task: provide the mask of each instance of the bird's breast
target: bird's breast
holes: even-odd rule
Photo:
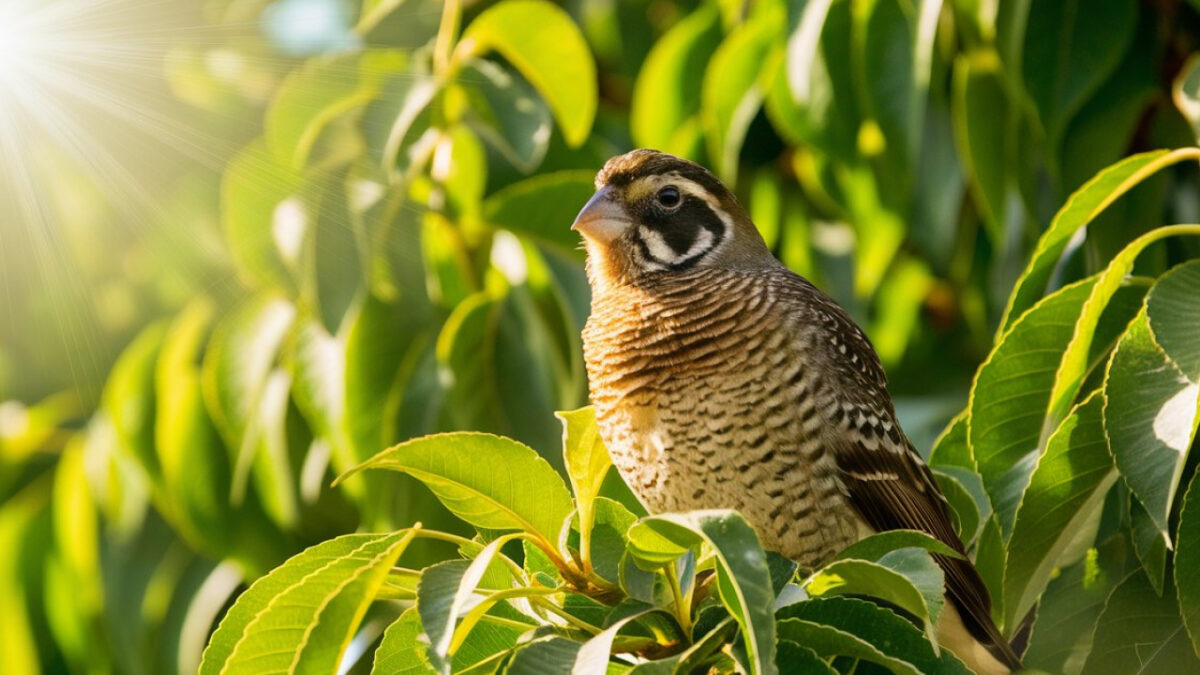
[[[583,336],[591,393],[601,431],[615,465],[648,509],[658,512],[710,508],[736,508],[751,520],[769,547],[801,561],[815,562],[859,536],[849,513],[833,461],[821,444],[822,419],[818,412],[820,384],[806,358],[802,329],[787,322],[787,314],[772,308],[771,290],[746,284],[720,294],[694,293],[689,297],[625,297],[618,302],[596,303]]]

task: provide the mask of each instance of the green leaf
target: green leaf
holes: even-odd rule
[[[426,647],[419,639],[423,631],[420,618],[415,608],[410,608],[386,629],[379,646],[375,651],[373,667],[371,671],[373,675],[423,675],[435,672],[425,657]]]
[[[356,462],[351,441],[345,428],[346,402],[346,347],[344,339],[332,335],[317,322],[310,319],[296,326],[287,361],[293,384],[293,395],[297,406],[316,435],[326,440],[332,449],[333,465],[338,472],[349,470]]]
[[[521,530],[537,536],[545,543],[557,541],[559,529],[572,510],[571,497],[562,481],[548,463],[528,447],[513,440],[482,433],[462,432],[434,435],[405,442],[383,451],[354,469],[351,473],[372,469],[385,469],[407,473],[426,484],[451,512],[476,527],[500,530]]]
[[[369,44],[377,43],[382,38],[400,47],[416,49],[430,42],[436,34],[443,6],[442,0],[362,0],[358,21],[354,29]]]
[[[333,334],[339,332],[355,304],[360,301],[362,289],[368,281],[367,232],[361,218],[356,218],[353,203],[362,189],[361,179],[352,173],[353,167],[341,167],[327,173],[307,191],[314,215],[303,268],[301,298],[319,318],[326,329]]]
[[[852,163],[858,159],[857,138],[860,121],[854,82],[852,47],[851,3],[815,0],[802,4],[789,2],[789,25],[794,26],[785,46],[785,67],[777,74],[768,96],[767,111],[774,125],[793,142],[810,144],[838,160]]]
[[[541,94],[553,112],[568,144],[574,148],[582,145],[591,130],[597,107],[597,81],[594,61],[581,32],[566,12],[546,0],[512,0],[490,7],[474,19],[466,29],[455,51],[455,59],[460,60],[495,50],[517,69]]]
[[[837,671],[817,654],[817,652],[790,640],[780,640],[777,644],[776,664],[781,675],[837,675]]]
[[[796,618],[787,618],[778,622],[777,630],[780,638],[804,645],[826,659],[842,656],[877,664],[898,675],[919,675],[921,671],[911,664],[901,659],[889,656],[864,639],[848,632],[823,624]]]
[[[1054,388],[1051,394],[1047,420],[1056,423],[1064,417],[1078,392],[1089,370],[1089,361],[1092,357],[1092,344],[1103,312],[1131,272],[1137,256],[1149,245],[1167,237],[1185,235],[1200,235],[1200,225],[1176,225],[1158,228],[1137,238],[1111,260],[1096,282],[1076,322],[1075,331],[1056,374]]]
[[[1039,240],[1036,248],[1010,296],[998,333],[1002,336],[1014,322],[1042,296],[1063,252],[1076,232],[1091,221],[1101,212],[1136,185],[1164,168],[1183,161],[1200,159],[1200,148],[1182,148],[1174,151],[1160,150],[1131,156],[1099,173],[1075,192],[1058,212]]]
[[[81,619],[89,612],[85,607],[94,607],[100,604],[100,546],[100,517],[88,482],[84,443],[80,437],[64,449],[54,471],[51,513],[57,551],[73,583],[67,590],[80,604],[79,611]]]
[[[1003,337],[977,372],[972,388],[967,422],[969,442],[990,497],[1006,536],[1011,533],[1017,508],[1037,456],[1055,371],[1072,335],[1077,317],[1094,284],[1093,278],[1063,288],[1044,299],[1022,316]]]
[[[783,21],[782,6],[778,6],[779,11],[762,11],[733,30],[711,56],[702,85],[701,102],[701,115],[709,145],[709,155],[715,164],[716,173],[731,184],[736,183],[738,158],[749,126],[762,105],[765,94],[763,72],[777,41]]]
[[[1173,268],[1159,278],[1146,296],[1146,312],[1150,330],[1156,342],[1180,371],[1192,382],[1200,381],[1200,343],[1195,338],[1200,332],[1200,314],[1196,313],[1200,303],[1194,291],[1200,287],[1200,261],[1191,261]]]
[[[441,134],[434,149],[435,156],[439,159],[431,165],[430,176],[443,192],[448,214],[454,219],[472,223],[478,218],[480,205],[486,188],[487,176],[487,165],[485,149],[475,134],[465,124],[456,124]]]
[[[175,511],[177,527],[192,541],[203,542],[209,553],[223,554],[230,534],[229,482],[231,470],[228,452],[204,405],[198,363],[216,310],[210,301],[202,299],[192,302],[175,320],[167,332],[156,367],[155,379],[158,396],[155,426],[155,446],[162,471],[164,491]]]
[[[1029,646],[1023,658],[1024,664],[1030,668],[1039,668],[1048,672],[1077,675],[1092,648],[1093,630],[1111,591],[1124,577],[1129,566],[1136,564],[1125,540],[1117,536],[1097,549],[1092,549],[1084,559],[1067,569],[1051,581],[1041,599]]]
[[[875,533],[847,547],[835,556],[833,560],[856,559],[877,562],[891,552],[906,548],[914,548],[953,558],[964,558],[961,554],[943,542],[923,532],[902,529]]]
[[[732,511],[710,510],[679,514],[665,514],[643,518],[629,530],[629,539],[632,553],[645,562],[657,565],[670,563],[697,544],[704,541],[712,550],[717,562],[718,587],[722,602],[741,627],[746,641],[750,672],[754,674],[774,672],[774,625],[771,615],[773,593],[765,555],[754,531],[738,513]]]
[[[450,650],[455,628],[501,546],[508,542],[512,537],[500,537],[493,541],[472,560],[451,560],[428,568],[423,571],[417,589],[417,608],[421,618],[421,622],[430,643],[428,650],[429,660],[438,672],[446,674],[451,672]]]
[[[1179,606],[1183,622],[1187,628],[1196,654],[1200,656],[1200,486],[1200,472],[1196,472],[1192,478],[1184,498],[1176,538],[1176,549],[1174,559],[1174,578],[1178,591]]]
[[[437,341],[437,358],[446,395],[442,408],[443,428],[472,428],[498,432],[508,431],[501,422],[502,416],[496,369],[495,345],[498,325],[503,303],[486,290],[471,295],[457,305],[444,323]]]
[[[1023,75],[1028,92],[1036,105],[1052,152],[1057,153],[1063,128],[1116,67],[1132,40],[1137,22],[1133,0],[1114,0],[1098,3],[1065,0],[1061,2],[1031,2],[1024,36]]]
[[[650,609],[633,614],[614,622],[603,631],[589,639],[577,652],[574,663],[569,671],[571,675],[606,675],[610,663],[609,658],[613,643],[619,632],[631,623],[642,618],[651,613],[661,611],[656,609]]]
[[[387,535],[346,535],[307,549],[257,581],[238,599],[211,638],[200,667],[200,674],[284,672],[333,672],[383,579],[414,535],[415,529]]]
[[[240,447],[282,346],[295,317],[295,308],[284,299],[267,294],[246,302],[222,319],[214,330],[202,366],[202,381],[206,402],[226,441],[234,448]]]
[[[873,0],[853,7],[855,71],[865,122],[879,132],[882,147],[864,147],[877,157],[875,164],[881,178],[882,192],[890,198],[889,204],[904,204],[900,200],[910,192],[919,152],[925,92],[930,75],[933,27],[927,23],[936,20],[941,0],[920,3],[926,40],[918,47],[918,17],[909,4],[895,0]]]
[[[1143,570],[1157,593],[1162,593],[1166,572],[1166,566],[1168,558],[1168,535],[1161,531],[1142,503],[1129,491],[1126,496],[1130,535],[1134,550]]]
[[[374,295],[367,296],[349,328],[346,337],[345,356],[346,428],[353,445],[353,464],[363,461],[398,438],[395,417],[404,390],[426,341],[421,337],[429,328],[425,324],[428,317],[416,307],[418,301],[406,293],[404,302],[387,302]]]
[[[1018,203],[1016,177],[1010,150],[1017,143],[1013,136],[1009,98],[1002,66],[994,51],[981,51],[960,55],[954,64],[952,111],[956,144],[968,178],[968,187],[982,214],[993,244],[1002,250],[1008,245],[1005,237],[1006,227],[1014,214],[1009,213]]]
[[[871,645],[888,657],[902,660],[924,673],[938,673],[944,675],[967,674],[971,672],[948,650],[941,650],[939,655],[921,631],[909,621],[889,609],[865,600],[846,597],[814,598],[785,607],[777,613],[777,620],[801,619],[839,630],[857,637]]]
[[[570,673],[583,644],[557,636],[552,636],[531,642],[517,651],[504,671],[506,675],[545,675],[549,673]]]
[[[296,486],[290,465],[286,424],[289,401],[290,375],[274,366],[295,317],[295,308],[285,300],[268,294],[248,301],[220,321],[214,331],[202,366],[201,381],[207,406],[227,444],[236,450],[230,491],[233,502],[238,505],[244,500],[249,479],[253,476],[265,509],[275,522],[287,529],[295,524],[297,516]]]
[[[722,41],[718,12],[710,5],[704,5],[677,22],[653,45],[641,67],[634,85],[630,114],[630,130],[636,145],[643,147],[652,147],[676,154],[687,154],[687,144],[681,142],[680,131],[699,111],[705,69],[713,52]]]
[[[282,164],[298,169],[306,164],[312,147],[325,127],[338,117],[362,106],[377,96],[380,83],[388,74],[403,70],[408,62],[407,54],[401,51],[371,49],[358,53],[313,59],[288,75],[279,86],[267,110],[264,126],[264,139],[267,146]]]
[[[978,534],[982,521],[980,501],[987,503],[987,496],[982,487],[982,482],[977,474],[970,474],[978,488],[978,502],[976,493],[967,488],[961,475],[969,471],[956,467],[947,467],[947,469],[933,469],[934,478],[946,498],[949,505],[955,531],[963,545],[969,550]]]
[[[680,673],[706,672],[705,668],[713,659],[718,657],[720,651],[725,644],[734,637],[738,625],[731,616],[726,618],[701,637],[695,640],[691,646],[681,653],[667,658],[640,664],[631,671],[631,675],[672,675]]]
[[[1083,675],[1137,675],[1155,673],[1177,673],[1200,672],[1200,661],[1195,654],[1180,616],[1173,584],[1169,584],[1160,598],[1144,574],[1135,571],[1113,590],[1096,627],[1092,650],[1082,670]]]
[[[573,170],[541,174],[510,185],[489,196],[483,203],[482,214],[484,221],[491,226],[552,244],[576,257],[580,242],[579,236],[568,228],[574,217],[595,191],[592,171]]]
[[[155,418],[156,414],[155,367],[166,332],[166,325],[156,324],[146,328],[134,339],[117,360],[103,392],[103,403],[112,422],[113,430],[123,449],[136,459],[152,480],[157,480],[162,473],[155,447]]]
[[[555,414],[563,423],[563,440],[564,462],[575,498],[581,538],[581,551],[585,566],[591,567],[591,536],[595,515],[595,503],[605,476],[612,464],[597,427],[594,409],[589,406],[572,411],[563,411]]]
[[[549,110],[528,82],[508,66],[485,59],[474,59],[465,64],[459,72],[457,81],[467,94],[469,103],[467,118],[473,129],[511,163],[525,174],[532,173],[541,163],[550,144],[552,122]]]
[[[935,441],[929,457],[929,463],[931,467],[958,467],[976,471],[976,465],[967,437],[968,418],[969,408],[957,414]]]
[[[1168,520],[1182,474],[1187,453],[1196,432],[1197,385],[1178,369],[1155,340],[1144,309],[1119,341],[1109,365],[1104,384],[1104,425],[1116,463],[1132,492],[1146,508],[1147,513],[1163,537],[1167,537]],[[1188,304],[1197,305],[1196,291],[1177,288]]]
[[[1060,184],[1065,191],[1072,191],[1104,168],[1119,161],[1128,154],[1131,142],[1149,108],[1161,97],[1160,57],[1151,50],[1131,48],[1111,75],[1064,128],[1061,156],[1071,161],[1052,160],[1062,164]],[[1134,44],[1143,44],[1154,39],[1152,23],[1138,19]],[[1147,229],[1162,223],[1150,221],[1140,227]],[[1125,232],[1127,237],[1141,232]]]
[[[1104,433],[1102,418],[1103,398],[1096,392],[1076,408],[1050,438],[1046,451],[1039,459],[1017,512],[1014,529],[1009,542],[1005,573],[1005,626],[1016,626],[1042,595],[1068,546],[1087,530],[1086,523],[1099,513],[1104,499],[1117,478]]]
[[[427,73],[418,71],[396,79],[384,91],[379,102],[388,104],[396,110],[387,136],[384,142],[381,159],[393,182],[401,182],[411,179],[427,162],[431,156],[438,134],[437,129],[433,127],[435,106],[431,105],[441,90],[441,84]]]
[[[629,540],[625,535],[637,520],[637,516],[633,514],[619,502],[615,502],[606,497],[595,497],[595,520],[592,530],[592,567],[600,577],[616,583],[620,580],[620,561],[629,545]]]
[[[299,173],[278,161],[261,140],[245,147],[227,166],[222,177],[221,196],[221,218],[232,255],[242,271],[258,284],[293,287],[292,270],[297,265],[306,233],[306,217],[295,195],[304,187],[304,179]]]
[[[918,548],[905,548],[886,553],[877,562],[855,559],[839,559],[827,565],[808,578],[803,586],[812,596],[827,597],[851,594],[875,597],[894,604],[917,617],[924,625],[930,640],[934,640],[937,620],[944,603],[944,576],[941,569],[925,550]]]

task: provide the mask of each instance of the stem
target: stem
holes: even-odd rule
[[[468,549],[478,554],[486,545],[470,539],[449,533],[431,530],[419,530],[415,536],[428,538],[455,544]],[[496,558],[506,565],[517,581],[522,583],[525,581],[524,570],[501,552],[497,551]],[[513,538],[529,538],[524,532]]]
[[[451,62],[451,58],[461,19],[461,0],[445,0],[444,9],[436,39],[434,54],[434,70],[440,76],[444,76],[448,71]]]
[[[583,509],[579,511],[579,523],[580,545],[579,550],[580,558],[583,574],[590,578],[594,576],[594,572],[591,557],[591,536],[594,525],[594,515],[589,507],[586,514]]]
[[[549,610],[563,619],[568,623],[592,635],[596,635],[603,630],[572,615],[553,603],[547,601],[542,597],[530,597],[531,601],[544,609]]]
[[[535,587],[518,587],[498,591],[486,597],[468,613],[464,617],[454,632],[448,653],[452,655],[456,652],[472,629],[494,605],[503,600],[524,597],[532,600],[538,596],[555,594],[561,592],[560,589]]]

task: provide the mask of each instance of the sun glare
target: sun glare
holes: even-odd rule
[[[17,244],[17,255],[35,278],[21,281],[76,298],[60,305],[103,309],[81,274],[74,272],[81,239],[70,230],[82,223],[102,223],[110,230],[136,236],[171,221],[164,194],[171,178],[195,166],[218,167],[225,151],[212,133],[189,125],[179,100],[170,94],[164,66],[168,50],[216,37],[203,26],[187,23],[201,11],[185,0],[0,0],[0,252]],[[89,319],[78,316],[58,316],[64,351],[74,362],[72,370],[93,370]],[[0,287],[0,321],[9,321],[3,301],[15,289]],[[79,189],[63,176],[86,181],[88,189]]]

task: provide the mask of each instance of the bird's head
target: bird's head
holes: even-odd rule
[[[589,276],[595,288],[639,282],[653,275],[676,274],[702,268],[761,268],[775,263],[757,230],[730,190],[720,180],[698,164],[656,150],[640,149],[610,159],[596,176],[597,191],[579,213],[572,227],[583,235],[588,252]]]

